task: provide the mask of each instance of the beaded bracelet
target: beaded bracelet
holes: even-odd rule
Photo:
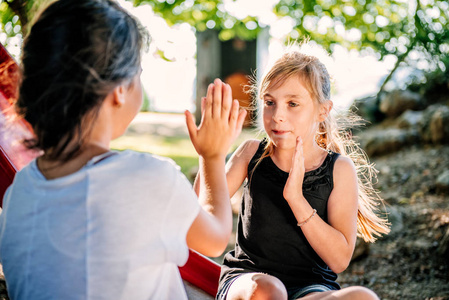
[[[313,209],[313,212],[311,216],[309,217],[304,221],[300,223],[297,223],[297,226],[301,227],[302,226],[309,222],[312,217],[314,217],[316,215],[317,211],[316,209]]]

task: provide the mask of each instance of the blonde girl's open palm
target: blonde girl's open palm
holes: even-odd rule
[[[304,162],[303,147],[302,140],[299,136],[296,141],[296,147],[294,155],[292,159],[292,165],[283,193],[284,198],[288,201],[293,201],[301,195],[302,195],[302,188],[304,177],[305,171]]]
[[[193,116],[189,111],[186,111],[186,122],[188,129],[190,138],[198,154],[205,158],[212,158],[226,156],[229,147],[241,131],[246,112],[245,110],[239,111],[239,104],[237,100],[232,100],[232,91],[229,85],[224,83],[220,79],[216,79],[213,84],[209,85],[206,96],[202,101],[202,117],[200,125],[196,127]]]

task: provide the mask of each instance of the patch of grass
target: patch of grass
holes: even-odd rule
[[[198,156],[193,146],[188,138],[182,137],[168,137],[154,136],[146,134],[142,134],[140,135],[125,135],[115,140],[111,144],[111,148],[115,150],[123,150],[127,149],[142,152],[146,152],[161,156],[168,157],[174,160],[181,168],[181,170],[188,179],[192,181],[192,171],[195,166],[198,166]]]
[[[129,149],[142,152],[147,152],[164,156],[176,155],[187,156],[195,156],[197,155],[193,146],[188,138],[182,137],[164,137],[145,134],[138,135],[125,135],[111,142],[111,148],[119,150]]]
[[[129,132],[111,142],[111,148],[115,150],[123,150],[127,149],[142,152],[146,152],[170,158],[174,160],[181,168],[181,170],[189,180],[192,180],[193,172],[198,165],[198,156],[189,138],[190,137],[180,135],[172,136],[163,136],[144,133],[137,134],[135,133]],[[257,131],[253,129],[244,129],[241,134],[230,148],[231,152],[235,150],[242,142],[248,139],[257,137]]]
[[[181,169],[181,171],[193,184],[193,182],[195,178],[198,165],[198,158],[197,156],[193,157],[189,156],[184,156],[170,155],[172,156],[167,156],[169,157],[175,161],[177,165],[179,165]]]

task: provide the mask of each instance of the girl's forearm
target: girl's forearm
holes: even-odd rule
[[[341,232],[324,221],[318,214],[314,214],[313,209],[304,197],[302,196],[294,201],[288,201],[289,204],[299,224],[307,222],[300,227],[303,233],[314,250],[327,265],[336,273],[340,273],[346,269],[352,256],[354,248],[354,244],[346,239],[345,235]]]
[[[202,160],[200,156],[199,159],[199,166],[198,171],[195,177],[195,179],[193,184],[193,188],[198,197],[199,196],[201,179],[201,164],[202,164],[201,160]]]
[[[216,233],[227,243],[232,230],[232,213],[225,172],[225,157],[215,158],[210,158],[206,159],[201,157],[199,161],[200,172],[195,187],[199,196],[200,203],[204,210],[215,219]]]

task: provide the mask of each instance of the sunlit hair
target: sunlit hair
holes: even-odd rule
[[[319,124],[315,139],[318,145],[324,149],[339,153],[352,159],[355,165],[358,179],[358,190],[359,194],[357,223],[358,235],[368,242],[374,242],[377,236],[389,233],[389,225],[386,219],[380,217],[375,213],[379,212],[377,206],[383,201],[373,186],[373,181],[376,177],[377,172],[374,167],[369,161],[365,153],[352,138],[349,128],[361,119],[348,113],[338,119],[331,114],[324,121]],[[264,76],[258,89],[258,96],[253,99],[257,102],[264,97],[267,90],[279,87],[290,77],[295,76],[302,80],[313,99],[318,105],[330,100],[331,88],[330,77],[326,68],[316,57],[290,50],[277,60],[268,72]],[[265,158],[274,154],[274,143],[268,138],[268,142],[264,151],[254,168]],[[257,91],[257,86],[253,84],[252,91]]]
[[[30,123],[36,138],[24,141],[28,147],[44,150],[46,156],[50,159],[65,161],[79,154],[85,139],[89,134],[102,103],[106,96],[116,87],[121,84],[131,85],[132,80],[141,69],[141,50],[147,38],[138,22],[114,1],[106,0],[58,0],[49,5],[36,20],[24,42],[21,67],[22,75],[18,99],[16,103],[16,111]]]

